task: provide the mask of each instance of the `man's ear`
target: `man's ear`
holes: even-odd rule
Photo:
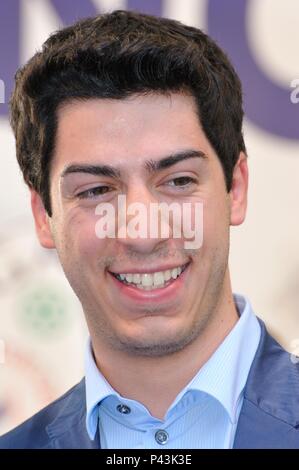
[[[40,243],[44,248],[55,248],[55,245],[51,230],[50,223],[50,218],[44,207],[44,205],[40,196],[37,192],[31,189],[31,205],[34,219],[35,223],[36,232]]]
[[[248,179],[248,172],[247,157],[244,152],[241,152],[238,160],[234,168],[232,182],[232,186],[230,192],[230,225],[238,225],[242,224],[244,220],[246,215],[247,203]]]

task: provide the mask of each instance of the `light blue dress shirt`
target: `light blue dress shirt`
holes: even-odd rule
[[[232,448],[238,419],[243,400],[243,392],[251,365],[259,343],[261,330],[258,321],[253,312],[250,303],[245,297],[234,294],[234,300],[240,317],[237,323],[217,349],[186,387],[180,392],[168,410],[163,420],[153,417],[144,405],[134,400],[124,398],[112,388],[98,369],[94,360],[90,340],[86,350],[85,366],[87,411],[86,424],[89,437],[94,440],[98,425],[102,449],[176,449],[201,449]]]

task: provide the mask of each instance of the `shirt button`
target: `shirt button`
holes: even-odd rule
[[[131,409],[127,406],[123,404],[121,404],[117,406],[117,409],[120,413],[125,414],[129,414],[131,411]]]
[[[166,444],[169,438],[169,437],[168,433],[164,430],[158,430],[155,434],[155,439],[158,444],[162,445]]]

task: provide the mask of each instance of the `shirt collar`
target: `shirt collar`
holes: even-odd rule
[[[182,397],[189,391],[193,390],[205,393],[213,397],[225,408],[232,423],[236,422],[238,406],[260,338],[260,326],[253,312],[248,299],[240,295],[234,294],[234,300],[240,316],[239,320],[217,349],[192,380],[178,395],[168,411],[167,416],[178,405]],[[95,438],[98,422],[97,405],[107,397],[113,395],[121,400],[122,398],[110,385],[97,367],[93,355],[91,342],[89,338],[86,350],[85,357],[86,403],[87,408],[86,423],[88,433],[91,439]]]
[[[113,395],[119,395],[111,386],[97,367],[93,354],[91,342],[90,338],[88,338],[85,354],[85,372],[86,394],[86,409],[87,407],[86,424],[88,433],[91,439],[94,440],[97,428],[97,421],[98,417],[96,411],[95,413],[96,408],[101,401],[108,396]]]
[[[178,396],[172,406],[173,407],[188,390],[195,390],[203,392],[215,398],[226,410],[232,423],[236,422],[238,415],[238,407],[247,379],[260,339],[261,329],[258,321],[247,298],[234,293],[234,300],[240,317],[237,323],[224,340],[192,380]]]

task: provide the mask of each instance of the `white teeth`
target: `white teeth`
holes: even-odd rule
[[[153,278],[154,276],[153,282],[154,280],[154,286],[156,286],[163,285],[164,283],[164,276],[162,272],[155,272]]]
[[[140,274],[136,273],[138,274],[134,273],[136,274],[133,274],[133,283],[138,284],[141,282],[141,278]]]
[[[149,287],[153,285],[153,278],[152,274],[148,273],[146,273],[141,275],[141,283],[143,287]]]
[[[152,290],[152,286],[144,286],[141,284],[137,284],[136,287],[142,290],[148,290],[146,291],[151,290]]]
[[[171,272],[171,275],[173,279],[176,279],[178,275],[178,271],[177,268],[173,268]]]
[[[125,277],[125,278],[127,282],[131,283],[133,279],[133,274],[129,273],[130,274],[126,274]]]
[[[124,280],[128,283],[134,284],[138,288],[146,290],[150,290],[154,288],[163,287],[165,286],[165,283],[172,279],[176,279],[180,275],[182,271],[182,267],[177,267],[170,270],[166,270],[162,272],[148,273],[142,273],[144,274],[136,273],[131,273],[119,274],[118,276],[122,281]]]

